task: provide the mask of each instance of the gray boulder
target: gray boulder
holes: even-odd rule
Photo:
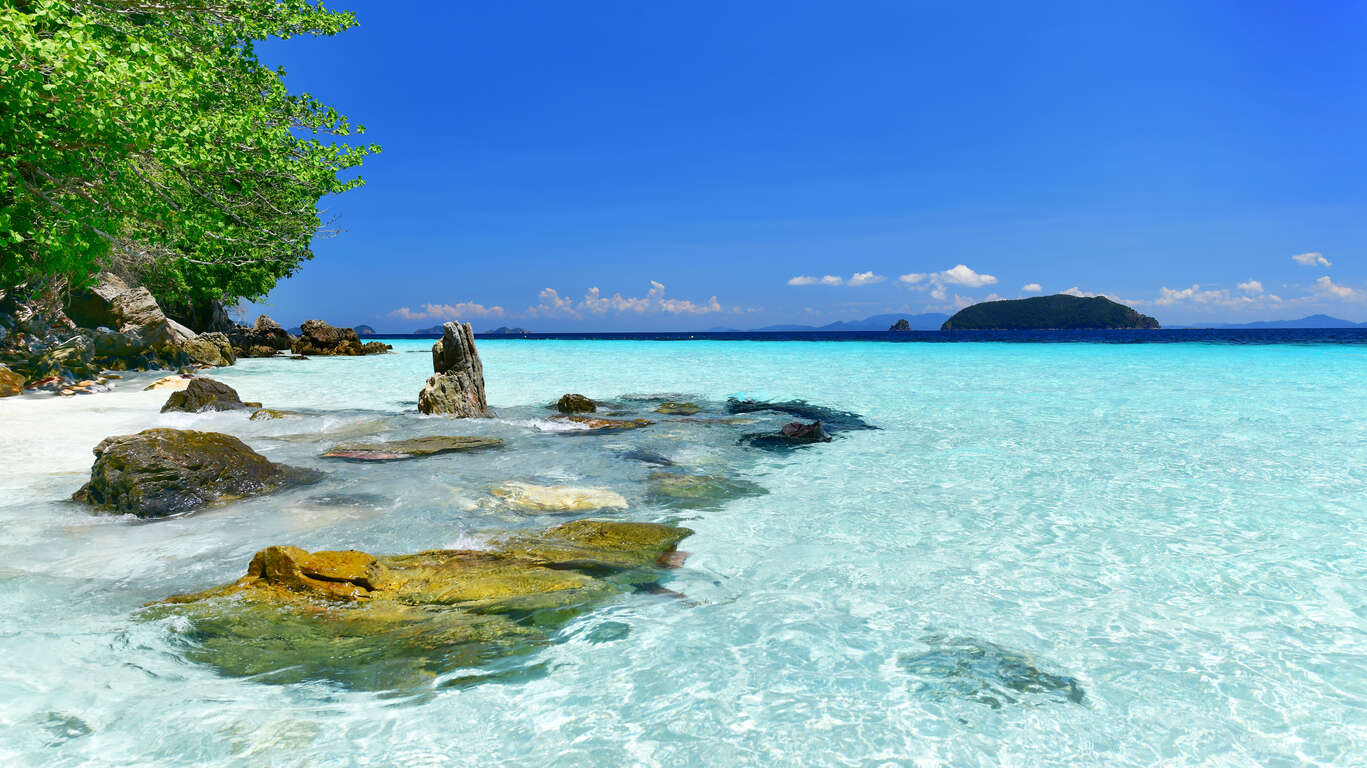
[[[442,414],[460,417],[489,417],[482,367],[474,342],[474,333],[471,325],[448,322],[443,325],[443,337],[433,345],[434,376],[430,377],[419,394],[419,411],[425,414]]]

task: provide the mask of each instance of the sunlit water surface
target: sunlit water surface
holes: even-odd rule
[[[430,370],[430,341],[399,341],[394,355],[358,359],[248,360],[214,374],[250,400],[314,413],[302,419],[250,423],[244,414],[160,415],[166,393],[140,391],[150,378],[128,378],[111,394],[69,399],[29,396],[0,402],[0,765],[258,765],[262,766],[621,765],[1349,765],[1367,763],[1367,348],[1329,345],[1283,346],[494,341],[480,341],[494,421],[453,422],[416,416],[416,394]],[[457,688],[374,693],[320,681],[282,686],[231,677],[187,660],[167,624],[136,619],[143,603],[236,579],[255,551],[269,544],[391,553],[479,545],[488,531],[551,525],[565,518],[524,516],[481,504],[490,484],[504,480],[613,487],[633,504],[621,517],[688,525],[686,566],[667,575],[668,595],[628,595],[577,618],[515,678]],[[327,470],[324,483],[164,522],[94,515],[66,500],[88,477],[92,447],[102,438],[158,425],[230,431],[275,460]],[[775,455],[736,445],[735,428],[665,421],[633,435],[564,436],[547,431],[545,404],[568,391],[607,399],[627,393],[675,392],[715,404],[736,393],[807,400],[860,413],[881,430],[842,433],[831,443]],[[642,489],[650,469],[619,454],[641,444],[692,469],[754,480],[769,492],[694,511],[660,506]],[[380,465],[329,463],[317,453],[348,436],[441,434],[498,434],[508,450]]]

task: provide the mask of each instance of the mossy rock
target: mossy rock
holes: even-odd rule
[[[596,403],[591,399],[581,394],[572,394],[564,394],[557,402],[555,407],[561,413],[567,414],[588,413],[596,412]]]
[[[673,507],[684,508],[714,508],[734,499],[768,494],[766,489],[751,481],[718,475],[694,475],[671,472],[654,472],[648,477],[649,494],[652,501]]]
[[[209,378],[193,378],[183,390],[173,392],[162,408],[161,412],[192,412],[239,410],[249,408],[240,399],[236,391],[230,386]]]
[[[454,452],[466,452],[500,448],[504,443],[502,439],[465,436],[426,436],[406,440],[382,442],[339,444],[322,455],[326,457],[360,461],[395,461]]]
[[[135,434],[107,438],[94,449],[96,460],[92,468],[90,481],[73,495],[74,500],[94,506],[99,511],[153,518],[182,514],[210,504],[268,493],[288,486],[317,481],[322,473],[271,462],[234,437],[226,434],[172,429],[149,429]]]
[[[305,414],[299,412],[287,410],[266,408],[260,408],[250,416],[250,420],[258,421],[284,419],[304,416]]]
[[[556,419],[584,425],[587,431],[600,432],[637,429],[649,426],[654,422],[643,418],[633,419],[620,419],[567,415],[555,416]],[[562,434],[573,434],[571,431]]]
[[[702,410],[697,404],[690,402],[684,402],[668,401],[660,404],[652,410],[657,413],[672,415],[679,415],[690,416],[696,414]]]
[[[293,547],[270,547],[255,554],[246,574],[238,581],[199,593],[174,597],[145,608],[141,617],[154,620],[176,617],[168,626],[184,640],[184,656],[227,673],[275,683],[328,680],[363,689],[395,689],[421,685],[463,668],[486,667],[542,647],[566,621],[613,597],[659,579],[656,564],[692,531],[665,525],[579,520],[541,532],[512,534],[492,551],[441,550],[381,558],[359,551],[309,552]]]

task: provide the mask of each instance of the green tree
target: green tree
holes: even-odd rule
[[[112,260],[142,278],[159,298],[174,303],[259,299],[312,255],[311,242],[320,229],[319,198],[352,189],[363,182],[348,172],[378,147],[350,145],[340,138],[363,131],[309,95],[288,93],[282,71],[262,66],[253,50],[256,41],[300,35],[331,36],[356,25],[355,16],[306,0],[0,0],[0,291],[22,285],[83,284]]]

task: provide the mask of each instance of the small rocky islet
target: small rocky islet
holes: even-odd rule
[[[822,443],[846,431],[876,428],[856,414],[798,401],[774,402],[736,399],[720,403],[682,396],[593,400],[580,394],[560,399],[547,420],[578,426],[537,436],[537,429],[491,422],[472,332],[450,326],[434,351],[434,375],[423,389],[435,413],[474,417],[500,435],[435,435],[340,442],[313,454],[320,467],[337,458],[354,462],[435,461],[458,467],[486,452],[507,459],[523,440],[556,440],[567,434],[598,435],[578,449],[640,467],[638,490],[514,477],[485,487],[478,509],[530,520],[592,514],[540,530],[511,530],[485,535],[485,547],[379,556],[355,550],[309,552],[287,544],[268,545],[251,560],[245,576],[229,584],[160,601],[141,610],[139,618],[162,623],[183,657],[225,673],[273,683],[324,680],[359,689],[388,690],[462,684],[525,668],[526,659],[587,611],[637,593],[675,594],[662,585],[685,558],[676,547],[692,531],[672,523],[681,512],[717,509],[733,500],[768,494],[762,485],[735,475],[737,457]],[[73,497],[96,511],[153,518],[181,515],[243,499],[325,482],[325,470],[273,462],[231,435],[190,430],[151,429],[107,439],[98,446],[90,481]],[[315,415],[244,402],[227,384],[200,376],[167,378],[167,412],[249,414],[252,420],[305,419]],[[1011,686],[1042,686],[1054,699],[1075,700],[1066,678],[1034,677],[1004,651],[996,673]],[[726,467],[678,459],[696,440],[738,452]],[[903,666],[929,675],[933,659],[907,657]],[[670,522],[638,522],[619,518],[657,514]],[[371,429],[390,430],[388,422],[373,419]],[[327,442],[323,434],[306,442]]]

